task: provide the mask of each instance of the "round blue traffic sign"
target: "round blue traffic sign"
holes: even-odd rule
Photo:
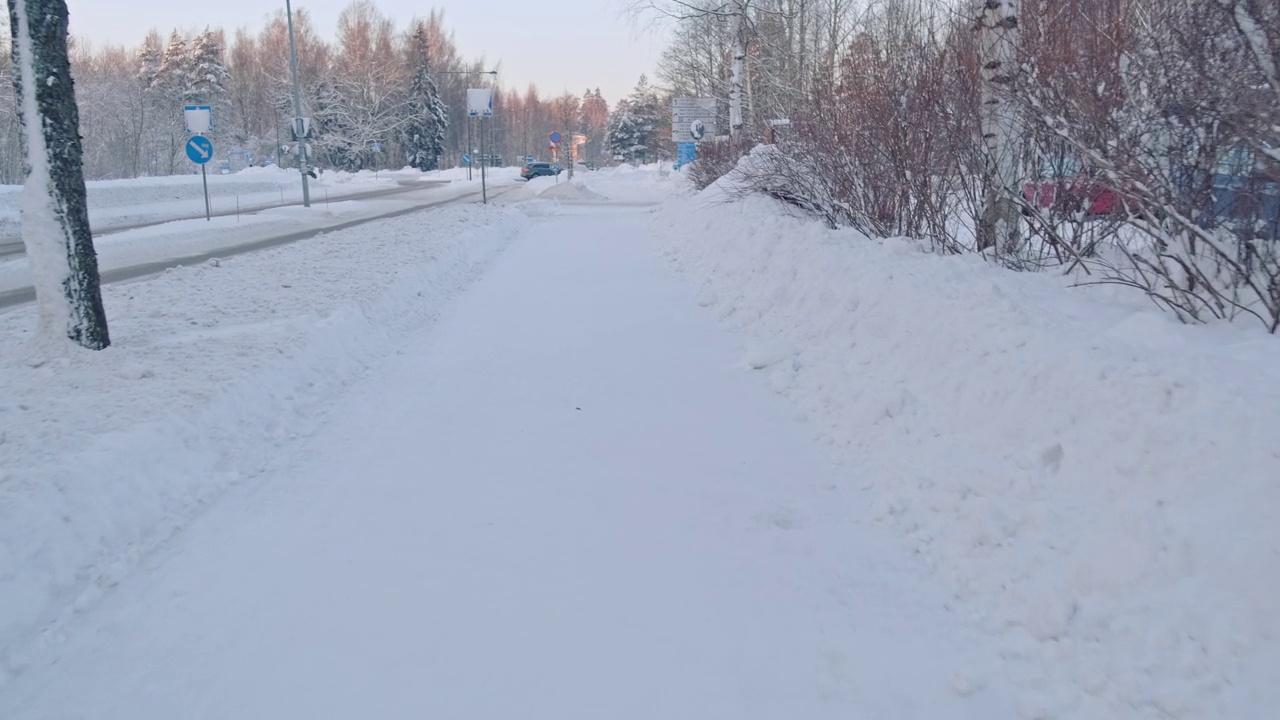
[[[560,132],[553,132],[550,136],[550,142],[557,144],[561,142],[562,136]]]
[[[209,139],[201,135],[195,135],[188,139],[185,149],[188,157],[192,162],[202,165],[210,161],[213,156],[213,144]]]
[[[464,154],[462,157],[462,163],[465,165],[470,165],[472,161],[472,156],[469,154]]]

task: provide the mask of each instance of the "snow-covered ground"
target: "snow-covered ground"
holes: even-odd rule
[[[114,345],[105,352],[50,356],[29,346],[33,308],[0,313],[0,717],[469,717],[1037,719],[1160,718],[1270,719],[1280,704],[1280,481],[1280,341],[1246,327],[1182,327],[1131,297],[995,268],[972,258],[930,256],[905,240],[874,241],[799,218],[764,198],[731,203],[655,166],[539,179],[510,190],[493,205],[428,210],[106,289]],[[261,222],[219,229],[225,239],[255,233]]]

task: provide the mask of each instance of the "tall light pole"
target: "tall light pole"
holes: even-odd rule
[[[303,120],[296,45],[295,43],[290,0],[286,0],[287,19],[290,48],[290,60],[293,85],[293,94],[295,114],[294,124],[295,128],[295,133],[298,139],[299,159],[299,167],[302,183],[304,207],[310,207],[310,203],[308,179],[306,129]]]

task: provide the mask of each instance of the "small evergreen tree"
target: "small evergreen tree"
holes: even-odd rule
[[[642,158],[646,149],[643,128],[631,110],[630,100],[625,100],[618,103],[609,120],[607,146],[612,157],[634,162]]]
[[[620,102],[610,119],[609,128],[609,152],[615,156],[620,155],[632,162],[645,162],[657,158],[661,142],[659,134],[665,125],[666,111],[657,91],[649,84],[647,76],[642,75],[629,98]]]
[[[425,25],[419,23],[413,34],[413,59],[416,64],[411,82],[410,95],[406,108],[408,119],[403,130],[403,142],[409,165],[420,170],[436,170],[444,149],[445,134],[448,126],[448,109],[441,99],[438,89],[430,73],[429,62],[429,44]]]

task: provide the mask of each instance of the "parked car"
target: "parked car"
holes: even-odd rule
[[[527,180],[541,176],[557,176],[562,172],[562,168],[555,164],[544,162],[535,162],[527,165],[526,167],[522,168],[521,177]]]
[[[1023,209],[1024,214],[1030,214],[1032,208],[1048,211],[1055,214],[1066,215],[1084,211],[1086,217],[1099,217],[1122,213],[1124,209],[1123,201],[1117,193],[1094,177],[1074,158],[1065,156],[1046,163],[1042,166],[1039,178],[1025,183],[1023,189],[1023,197],[1027,204]]]
[[[1280,185],[1274,177],[1268,176],[1266,166],[1250,149],[1238,144],[1227,151],[1214,169],[1212,180],[1212,207],[1205,209],[1201,216],[1201,224],[1211,226],[1218,223],[1253,224],[1251,231],[1267,239],[1280,241]]]

